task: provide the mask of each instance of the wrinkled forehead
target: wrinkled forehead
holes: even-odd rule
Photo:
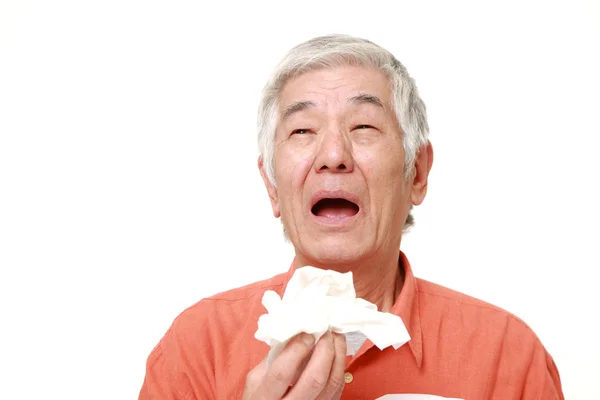
[[[382,72],[374,68],[359,66],[345,65],[337,67],[315,69],[301,73],[287,80],[280,91],[278,104],[279,122],[283,121],[295,114],[312,109],[324,109],[334,107],[340,109],[354,109],[361,107],[379,108],[387,112],[392,111],[392,86],[389,78]]]

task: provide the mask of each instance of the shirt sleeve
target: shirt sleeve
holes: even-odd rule
[[[533,355],[530,366],[527,373],[523,390],[522,400],[564,400],[559,373],[553,359],[539,341]]]
[[[214,360],[209,330],[204,320],[211,318],[205,313],[191,315],[186,311],[176,318],[172,325],[148,357],[147,361],[145,378],[139,396],[139,400],[200,400],[216,398],[215,393],[215,381]]]
[[[524,322],[511,315],[506,328],[504,340],[498,363],[497,373],[490,398],[496,399],[533,400],[564,400],[559,374],[556,365],[538,337]]]

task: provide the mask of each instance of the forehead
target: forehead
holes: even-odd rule
[[[332,103],[352,105],[348,100],[359,95],[369,95],[374,96],[381,100],[386,109],[391,105],[391,86],[388,77],[383,73],[373,68],[354,66],[341,66],[333,68],[324,68],[306,72],[289,80],[284,86],[279,97],[279,111],[281,112],[293,104],[300,102],[312,102],[318,107],[323,107]]]

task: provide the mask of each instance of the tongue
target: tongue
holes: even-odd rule
[[[324,199],[319,202],[315,207],[314,214],[321,217],[332,218],[341,218],[350,217],[356,215],[358,211],[358,207],[353,203],[343,199]]]

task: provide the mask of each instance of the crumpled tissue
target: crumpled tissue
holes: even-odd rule
[[[271,348],[267,358],[268,365],[278,355],[292,337],[302,332],[312,334],[317,342],[328,330],[347,335],[347,355],[354,355],[366,337],[381,350],[391,346],[396,349],[409,341],[410,337],[401,318],[395,315],[377,311],[377,306],[361,298],[357,298],[353,282],[352,272],[342,273],[308,266],[297,269],[287,285],[282,299],[275,291],[269,290],[264,293],[262,302],[268,313],[260,316],[255,338],[268,344]]]

